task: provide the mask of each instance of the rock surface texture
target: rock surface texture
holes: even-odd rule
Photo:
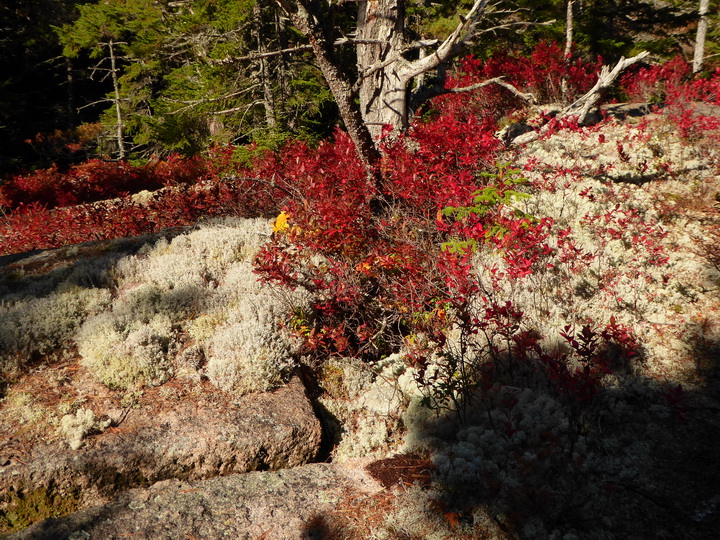
[[[107,540],[132,537],[155,540],[185,538],[218,538],[279,540],[324,538],[323,514],[331,512],[348,491],[367,494],[379,491],[381,487],[360,468],[326,464],[311,464],[301,467],[274,472],[256,472],[193,482],[170,480],[160,482],[147,489],[130,490],[106,505],[86,509],[65,518],[45,520],[7,538],[14,540],[40,540],[100,538]]]
[[[37,444],[26,457],[0,469],[0,492],[31,492],[52,485],[55,492],[70,492],[80,490],[80,504],[99,500],[124,488],[144,486],[169,478],[196,479],[260,470],[273,470],[305,464],[316,458],[321,442],[321,427],[306,396],[303,384],[296,377],[286,386],[272,392],[251,394],[235,400],[217,390],[199,394],[191,400],[176,400],[165,403],[163,407],[149,403],[138,408],[117,412],[118,417],[112,420],[116,427],[86,438],[83,446],[75,451],[63,444]]]

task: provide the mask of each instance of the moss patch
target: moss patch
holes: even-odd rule
[[[75,488],[68,490],[57,490],[55,485],[51,484],[46,487],[28,491],[21,489],[16,490],[11,488],[6,493],[0,494],[0,534],[6,534],[21,530],[39,521],[52,517],[59,517],[71,514],[78,509],[80,500],[80,488]]]

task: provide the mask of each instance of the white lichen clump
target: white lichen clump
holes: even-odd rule
[[[397,435],[400,420],[409,400],[418,397],[420,393],[411,371],[406,366],[403,354],[394,354],[372,366],[350,358],[330,361],[325,368],[340,374],[339,381],[340,388],[335,388],[332,395],[321,396],[320,401],[327,410],[339,420],[341,430],[339,443],[333,454],[334,461],[341,462],[352,458],[374,456],[381,457],[400,444]]]
[[[698,166],[689,172],[686,162],[700,150],[669,137],[663,122],[657,122],[644,132],[632,126],[609,122],[585,133],[564,132],[529,145],[519,157],[518,167],[531,163],[523,175],[542,188],[528,188],[530,198],[517,203],[518,209],[535,217],[553,219],[552,234],[546,239],[551,252],[538,261],[530,275],[517,279],[501,279],[494,294],[497,302],[511,301],[517,310],[523,312],[523,324],[547,338],[546,345],[551,346],[560,339],[559,332],[568,324],[601,328],[611,320],[631,327],[643,345],[649,370],[667,377],[677,359],[691,356],[695,341],[713,339],[700,326],[708,310],[714,310],[712,296],[705,293],[720,286],[720,272],[699,255],[702,251],[697,240],[703,238],[702,228],[682,221],[670,222],[657,205],[666,189],[693,200],[709,172]],[[502,252],[485,247],[475,258],[475,269],[480,283],[489,283],[493,275],[509,269]],[[564,251],[557,238],[559,231],[570,231],[565,241],[578,251]],[[669,339],[657,331],[657,324],[677,329],[675,339]],[[662,175],[662,182],[642,183],[648,175]],[[685,172],[683,179],[677,179],[665,170]],[[618,157],[618,146],[624,148],[628,160]]]
[[[74,334],[86,318],[101,311],[109,304],[110,294],[107,290],[60,285],[55,292],[43,297],[27,299],[14,299],[0,303],[0,372],[10,369],[20,367],[30,358],[49,354],[73,338]]]
[[[118,296],[108,309],[88,319],[75,336],[83,363],[97,379],[112,388],[127,390],[162,384],[174,376],[206,377],[216,386],[238,395],[273,388],[282,383],[294,366],[294,356],[298,344],[281,329],[279,324],[292,305],[301,305],[306,301],[299,294],[280,296],[279,292],[260,284],[253,272],[252,258],[268,236],[270,228],[265,220],[224,219],[207,223],[196,230],[168,241],[164,239],[143,248],[137,255],[120,259],[113,271]]]
[[[82,357],[82,361],[99,381],[111,388],[128,389],[134,386],[158,385],[167,381],[172,369],[168,353],[172,332],[172,321],[167,313],[159,313],[155,302],[159,297],[159,290],[149,285],[139,287],[114,304],[112,310],[100,314],[88,320],[77,334],[78,351]]]
[[[211,382],[226,391],[241,395],[257,391],[263,391],[278,386],[289,373],[294,365],[293,355],[297,347],[290,338],[278,328],[278,322],[283,314],[275,311],[279,306],[272,302],[272,295],[262,295],[239,305],[228,323],[220,328],[205,342],[207,362],[206,375]]]
[[[89,434],[100,433],[104,432],[111,424],[111,419],[99,420],[91,409],[81,408],[74,415],[70,414],[63,416],[60,422],[60,432],[72,450],[77,450],[82,446],[84,438]]]

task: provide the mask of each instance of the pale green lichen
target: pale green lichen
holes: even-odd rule
[[[219,387],[239,394],[271,388],[280,384],[293,365],[292,357],[295,347],[290,339],[277,329],[287,302],[257,282],[249,259],[265,240],[262,233],[268,227],[264,220],[228,220],[206,223],[199,229],[169,241],[164,239],[144,247],[134,256],[125,258],[118,262],[113,272],[118,292],[111,309],[88,320],[76,336],[82,362],[102,382],[110,387],[127,390],[161,384],[179,373],[187,377],[199,376],[207,358],[204,374]]]
[[[194,319],[190,323],[187,329],[188,333],[195,343],[203,343],[207,341],[227,322],[228,316],[227,312],[215,311],[210,313],[205,313]]]
[[[105,308],[110,300],[110,292],[100,289],[91,289],[74,286],[60,286],[56,291],[44,297],[25,299],[16,299],[0,303],[0,372],[19,368],[31,361],[54,352],[70,340],[86,318]]]
[[[292,356],[293,350],[290,341],[271,326],[260,324],[254,319],[246,319],[224,327],[215,334],[208,344],[206,353],[208,360],[206,375],[211,382],[220,388],[238,395],[246,394],[251,392],[268,390],[281,384],[284,377],[289,374],[294,365]]]
[[[105,313],[89,321],[77,335],[78,349],[82,357],[82,364],[89,368],[95,378],[110,388],[125,389],[136,387],[159,385],[167,381],[172,373],[172,365],[168,353],[172,332],[172,324],[167,315],[155,314],[148,321],[114,318],[112,313]]]
[[[334,460],[340,462],[356,457],[381,456],[399,444],[398,436],[402,413],[409,399],[419,392],[412,375],[406,368],[404,356],[396,353],[371,366],[356,359],[349,358],[329,360],[324,367],[322,384],[327,393],[318,400],[333,418],[329,426],[332,438],[339,441],[333,453]]]
[[[16,391],[11,389],[8,394],[0,403],[2,410],[3,417],[23,425],[35,425],[46,419],[47,411],[38,405],[35,397],[32,393],[25,391]]]
[[[83,445],[83,440],[87,435],[95,433],[101,433],[107,429],[111,424],[111,419],[99,420],[91,409],[81,408],[74,415],[70,414],[63,416],[60,422],[60,432],[72,450],[77,450]]]

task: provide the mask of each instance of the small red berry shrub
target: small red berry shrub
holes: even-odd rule
[[[656,105],[658,111],[663,113],[677,128],[681,136],[686,140],[697,142],[704,139],[717,145],[720,128],[720,114],[715,107],[720,106],[720,69],[706,77],[696,78],[691,74],[690,65],[679,56],[663,64],[639,69],[626,74],[621,80],[621,87],[631,101],[649,102]]]
[[[398,209],[408,202],[400,198],[405,187],[388,185],[393,198],[386,197],[388,208],[379,216],[372,209],[372,203],[378,196],[355,152],[347,135],[338,131],[333,142],[322,142],[316,151],[304,145],[292,145],[280,155],[270,156],[259,165],[273,171],[276,179],[303,194],[301,198],[289,201],[285,210],[289,218],[289,228],[276,233],[272,242],[261,251],[255,265],[263,280],[293,287],[304,287],[316,296],[315,313],[298,315],[294,324],[305,337],[309,347],[320,353],[352,354],[371,347],[377,350],[379,342],[389,334],[401,332],[407,318],[435,293],[428,250],[432,248],[432,238],[435,233],[428,225],[435,217],[434,204],[427,200],[429,192],[421,184],[416,192],[408,193],[408,197],[418,201],[416,213],[403,216]],[[400,169],[408,175],[414,174],[408,169]]]
[[[192,225],[205,216],[239,215],[251,217],[272,215],[278,211],[282,192],[270,184],[239,175],[245,170],[234,162],[231,148],[213,150],[208,158],[181,159],[176,157],[139,167],[123,163],[90,162],[74,168],[63,176],[55,169],[42,171],[32,176],[36,183],[19,182],[9,186],[5,194],[28,196],[31,202],[15,204],[0,223],[1,254],[58,247],[69,244],[151,233],[170,227]],[[137,201],[117,190],[123,188],[130,192],[161,186],[144,202]],[[78,201],[96,200],[102,193],[115,199],[108,201],[77,204]],[[58,179],[57,185],[51,182],[52,177]]]
[[[211,161],[198,158],[181,158],[177,156],[171,156],[163,161],[150,162],[146,165],[138,166],[125,162],[116,162],[93,159],[71,167],[65,172],[61,171],[55,166],[24,175],[18,175],[0,187],[0,204],[9,212],[25,205],[38,204],[47,208],[54,208],[94,202],[146,190],[154,191],[164,186],[191,183],[207,175]]]
[[[0,188],[3,205],[10,209],[15,209],[23,205],[35,203],[48,208],[52,208],[97,201],[117,196],[123,193],[131,193],[146,189],[158,189],[162,184],[153,183],[146,173],[126,163],[118,162],[106,162],[95,159],[73,167],[68,172],[61,172],[55,165],[49,169],[36,171],[30,174],[18,176]]]
[[[306,352],[318,355],[362,356],[369,361],[403,348],[420,386],[426,390],[428,405],[460,411],[495,384],[538,385],[555,392],[575,408],[590,404],[611,365],[604,351],[610,347],[632,357],[630,332],[612,322],[601,331],[588,324],[576,335],[568,325],[563,333],[571,350],[547,350],[541,335],[526,323],[524,315],[512,302],[501,301],[504,283],[524,280],[554,264],[557,257],[566,256],[568,266],[575,264],[570,231],[560,231],[559,247],[550,247],[550,237],[556,234],[553,219],[533,217],[517,209],[517,203],[527,198],[528,183],[515,170],[503,165],[489,174],[483,164],[491,154],[457,153],[451,138],[456,131],[447,129],[444,139],[451,148],[446,153],[438,138],[431,147],[413,137],[417,130],[388,150],[399,166],[385,172],[386,209],[379,214],[372,211],[370,203],[377,194],[356,162],[347,136],[338,132],[334,144],[322,145],[315,153],[303,146],[281,156],[275,155],[270,167],[281,182],[322,198],[293,200],[286,206],[287,225],[277,229],[272,240],[256,258],[256,270],[264,281],[309,290],[315,299],[311,312],[295,313],[290,326],[305,339]],[[475,260],[482,252],[499,254],[504,263],[502,269],[493,266],[485,279],[478,275]],[[425,158],[430,148],[448,159]],[[341,200],[348,188],[353,194],[347,203]],[[428,189],[427,177],[434,179],[436,190]],[[441,123],[445,128],[454,124],[444,118]],[[289,168],[282,159],[295,165]]]
[[[538,103],[554,103],[571,101],[589,90],[597,80],[597,74],[602,66],[602,58],[591,61],[576,57],[565,59],[563,50],[557,43],[544,41],[538,44],[529,55],[499,51],[485,61],[470,56],[461,61],[459,73],[450,82],[451,87],[462,87],[496,77],[501,77],[521,91],[532,93]],[[511,100],[509,92],[486,86],[475,99],[482,100],[502,100],[498,104],[507,103],[518,105],[517,98]],[[504,112],[508,112],[506,106]]]
[[[100,123],[89,123],[65,130],[58,129],[51,133],[38,133],[31,139],[25,140],[45,163],[76,163],[89,155],[97,145],[98,137],[104,129]]]
[[[383,192],[378,193],[357,158],[347,134],[337,132],[333,142],[324,142],[314,151],[303,145],[289,145],[282,153],[266,156],[255,164],[255,174],[272,178],[302,195],[286,204],[289,228],[276,234],[273,242],[262,250],[257,260],[257,270],[264,280],[294,287],[301,286],[318,296],[314,313],[300,315],[294,325],[305,335],[309,348],[321,353],[357,354],[361,352],[381,354],[398,345],[413,324],[435,310],[442,295],[445,276],[438,270],[448,257],[439,249],[446,232],[437,226],[442,221],[441,210],[449,205],[467,204],[478,187],[476,173],[492,160],[497,144],[488,127],[478,117],[448,113],[414,126],[408,135],[388,145],[380,167],[384,179]],[[373,210],[373,202],[383,200],[383,211]]]
[[[660,65],[630,69],[620,80],[621,87],[631,102],[641,102],[659,105],[670,101],[674,101],[678,98],[690,75],[690,65],[682,57],[678,56]]]

